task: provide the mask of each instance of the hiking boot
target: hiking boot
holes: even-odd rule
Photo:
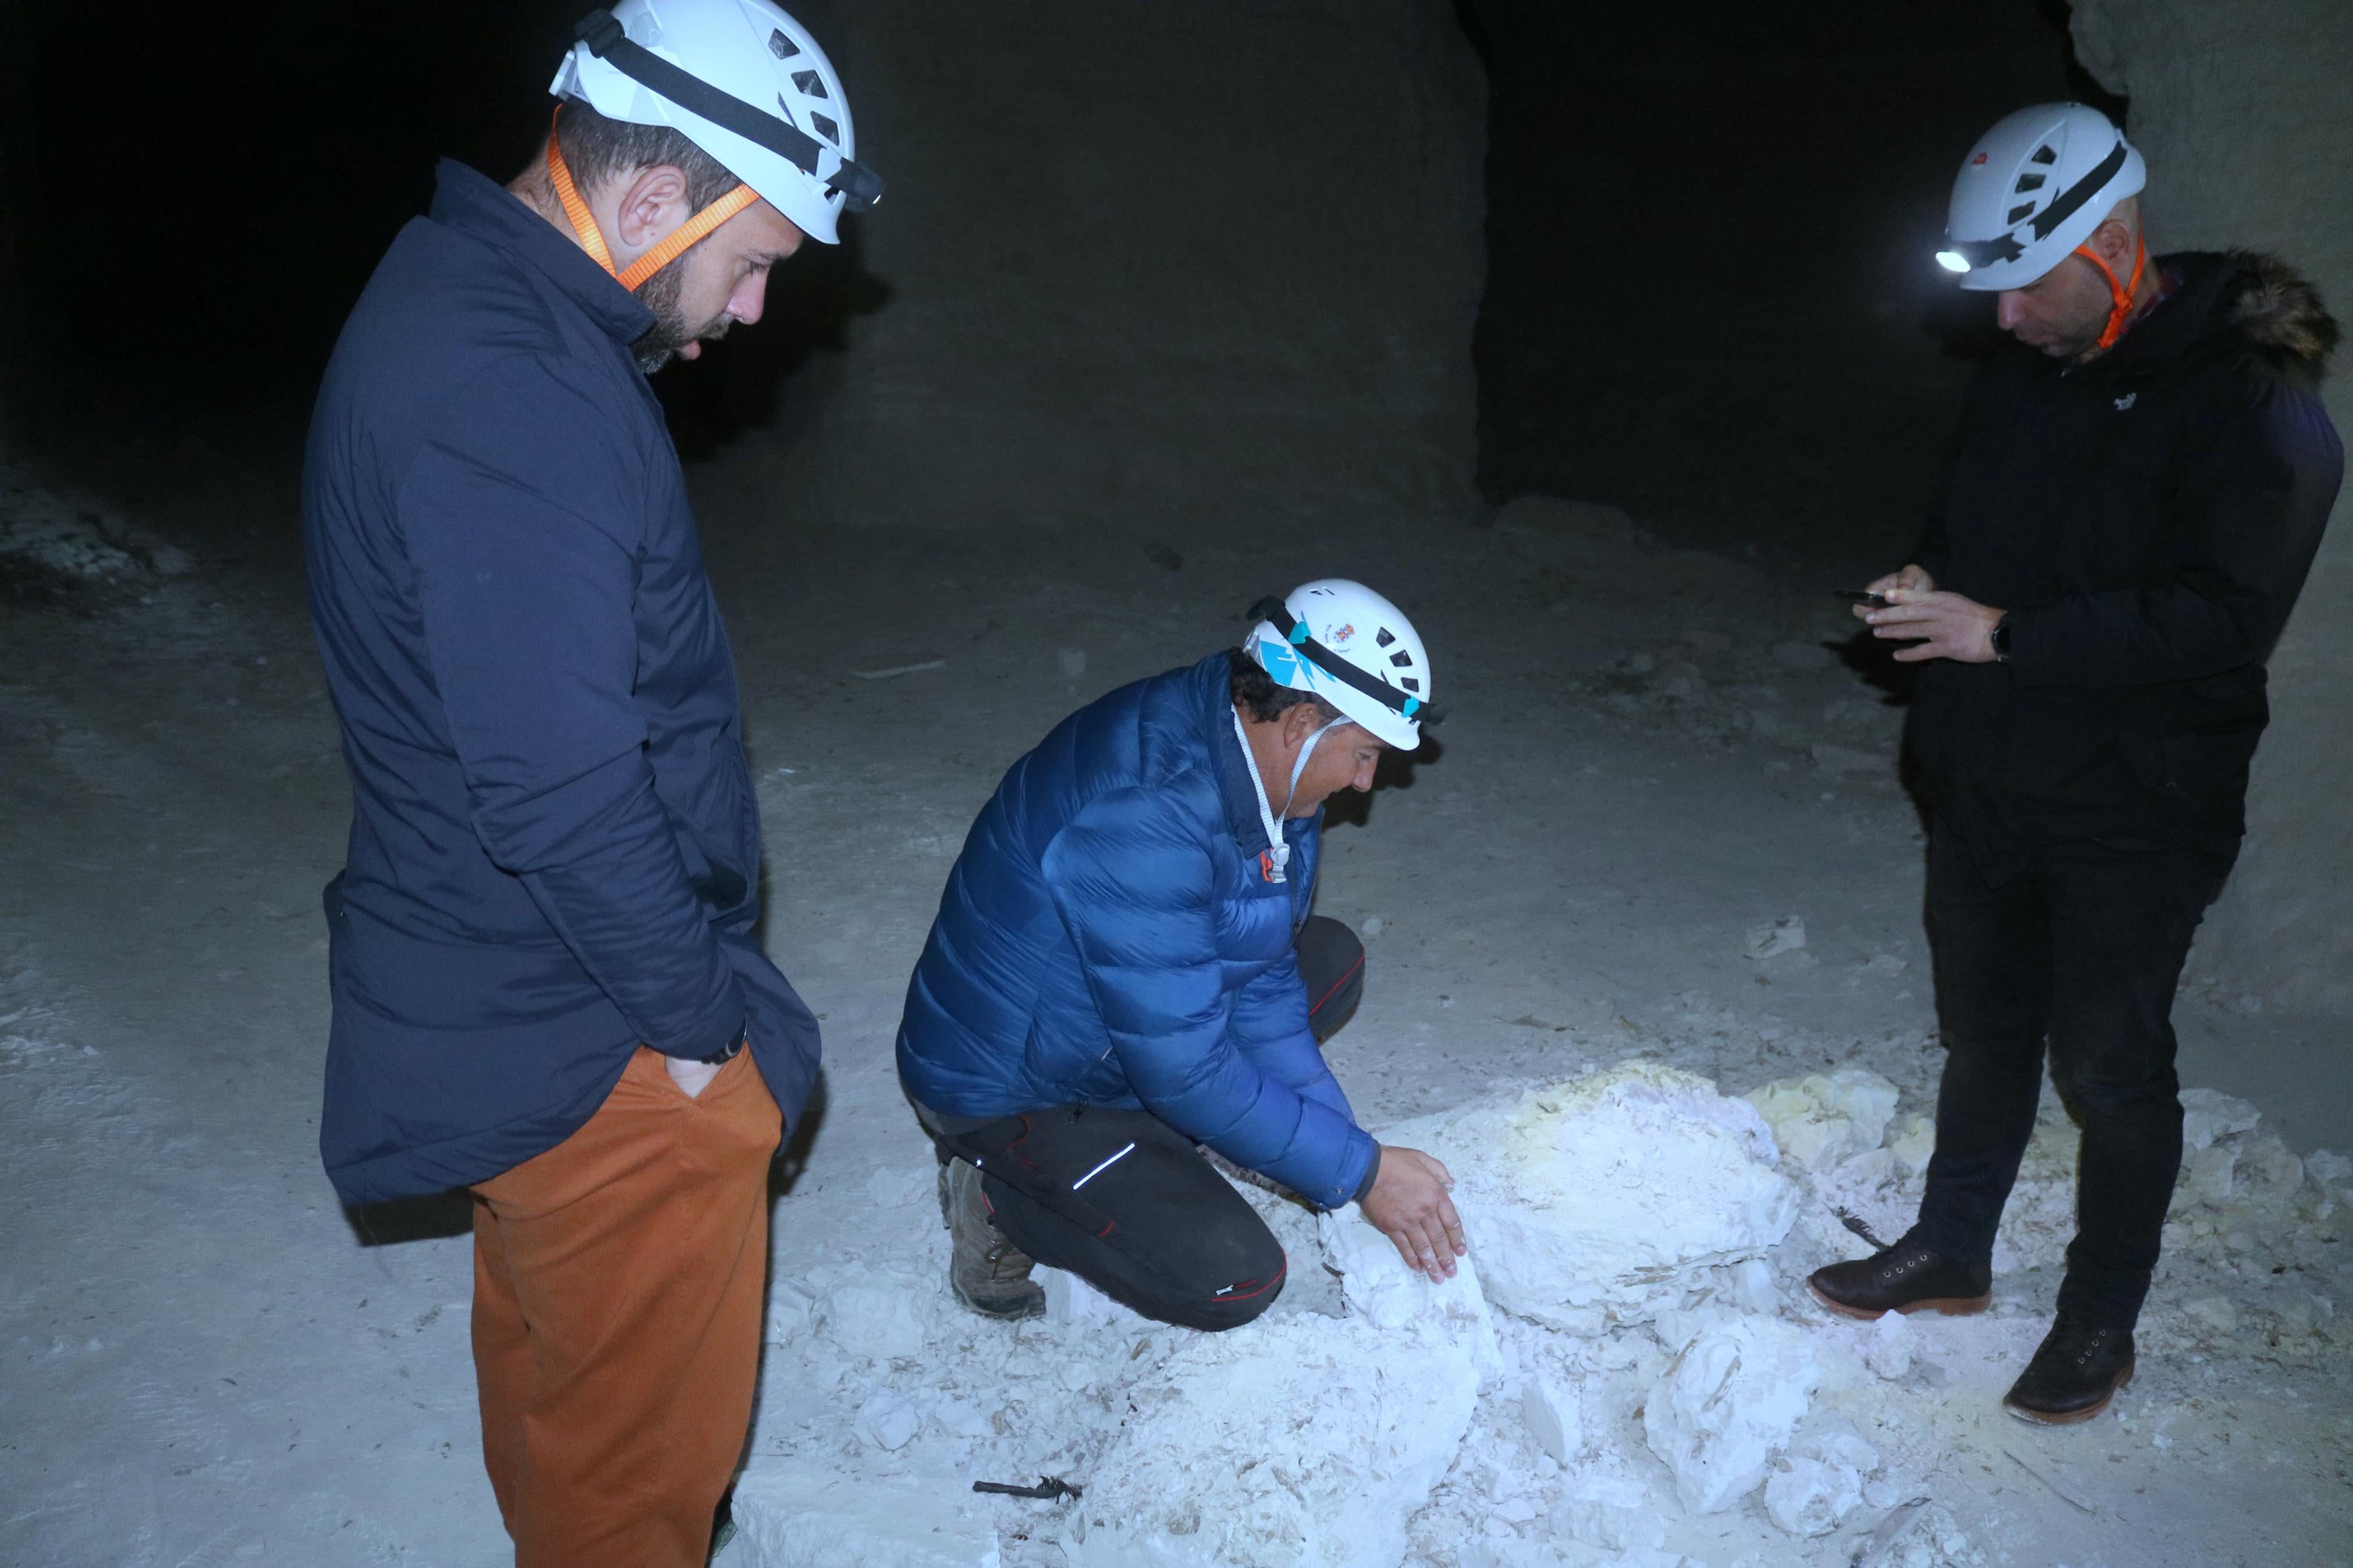
[[[1906,1314],[1930,1310],[1945,1315],[1966,1315],[1984,1310],[1990,1303],[1990,1264],[1966,1264],[1945,1258],[1905,1237],[1869,1258],[1826,1266],[1810,1276],[1809,1284],[1815,1297],[1833,1312],[1872,1321],[1893,1310]]]
[[[1030,1277],[1035,1264],[994,1226],[983,1190],[981,1172],[966,1163],[957,1159],[942,1167],[941,1195],[954,1245],[949,1275],[952,1292],[959,1302],[980,1315],[1008,1321],[1039,1316],[1045,1309],[1045,1291]]]
[[[2004,1409],[2020,1419],[2042,1425],[2064,1425],[2089,1421],[2107,1407],[2116,1390],[2130,1383],[2135,1368],[2134,1339],[2130,1331],[2099,1327],[2061,1313],[2023,1373],[2002,1400]]]

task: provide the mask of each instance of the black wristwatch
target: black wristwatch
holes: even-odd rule
[[[1997,623],[1990,634],[1989,640],[1996,662],[2002,663],[2010,662],[2011,656],[2011,619],[2006,613]]]
[[[721,1066],[731,1060],[748,1045],[748,1033],[738,1037],[733,1043],[716,1054],[695,1059],[700,1065]]]

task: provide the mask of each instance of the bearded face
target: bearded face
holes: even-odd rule
[[[668,363],[683,348],[695,341],[714,342],[724,336],[734,321],[724,308],[705,321],[690,321],[681,302],[688,268],[702,247],[698,245],[660,270],[638,288],[636,298],[654,317],[654,322],[630,347],[640,371],[649,376]]]

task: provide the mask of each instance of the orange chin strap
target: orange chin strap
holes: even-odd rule
[[[752,186],[741,184],[694,215],[625,268],[616,270],[610,251],[589,207],[579,193],[561,153],[556,136],[552,131],[545,155],[554,187],[575,232],[589,255],[627,289],[632,292],[680,255],[760,198]]]
[[[2137,236],[2135,260],[2129,282],[2121,284],[2107,264],[2087,246],[2079,246],[2073,253],[2090,260],[2105,277],[2111,289],[2113,304],[2106,324],[2096,344],[2098,351],[2109,350],[2123,334],[2132,311],[2137,287],[2142,278],[2147,258],[2145,241]]]

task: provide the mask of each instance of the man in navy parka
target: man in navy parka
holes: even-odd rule
[[[1273,1301],[1285,1278],[1283,1251],[1252,1208],[1196,1150],[1201,1143],[1328,1210],[1355,1200],[1414,1268],[1440,1279],[1465,1248],[1441,1164],[1418,1151],[1382,1147],[1358,1127],[1319,1044],[1350,1012],[1361,984],[1363,949],[1344,925],[1311,915],[1323,802],[1338,788],[1369,789],[1379,752],[1417,746],[1430,679],[1419,637],[1392,604],[1359,584],[1327,578],[1266,603],[1247,647],[1113,691],[1070,717],[1011,768],[967,837],[910,987],[897,1052],[902,1085],[942,1152],[942,1204],[955,1238],[950,1284],[960,1300],[988,1316],[1024,1317],[1043,1308],[1033,1260],[1069,1269],[1144,1315],[1209,1331],[1247,1323]]]
[[[827,243],[859,177],[840,83],[806,30],[765,0],[628,0],[586,21],[556,79],[559,120],[541,155],[508,186],[445,161],[431,209],[396,237],[349,318],[319,394],[305,465],[304,531],[311,603],[354,793],[347,864],[326,890],[332,1018],[320,1144],[331,1179],[352,1205],[470,1187],[476,1240],[472,1333],[488,1473],[522,1568],[702,1568],[716,1506],[740,1455],[754,1392],[767,1248],[767,1173],[784,1125],[800,1112],[818,1064],[815,1020],[757,943],[761,847],[733,670],[669,434],[644,373],[762,313],[768,272],[811,237]],[[826,129],[824,145],[777,113]]]

